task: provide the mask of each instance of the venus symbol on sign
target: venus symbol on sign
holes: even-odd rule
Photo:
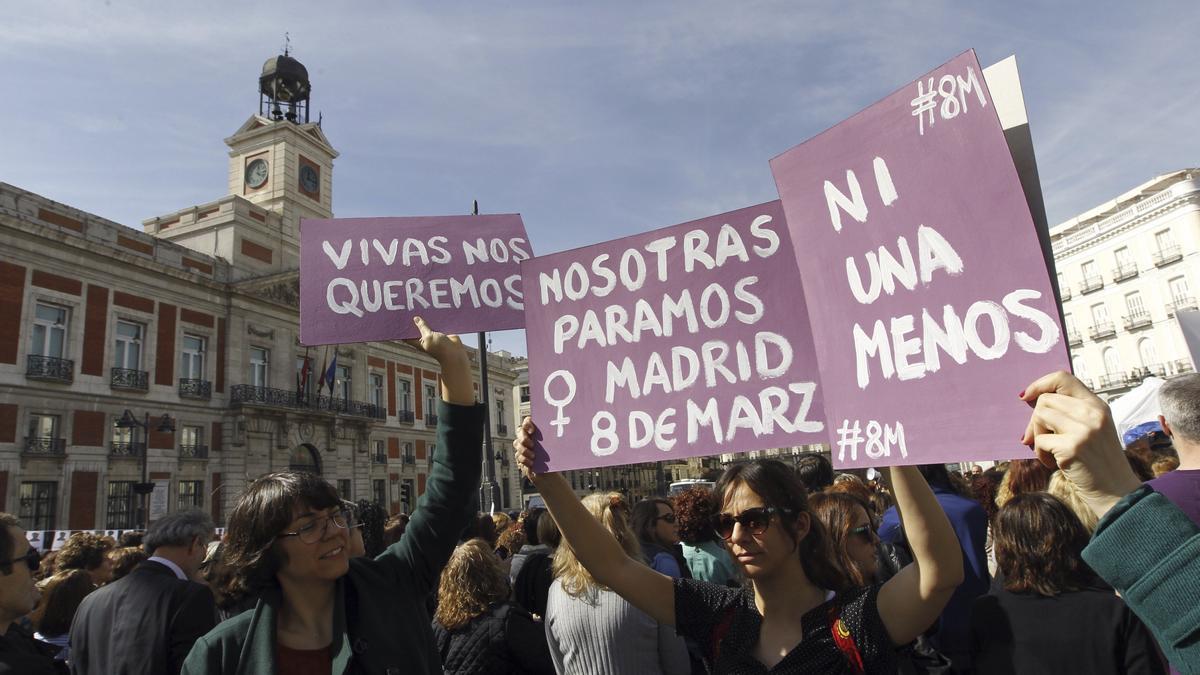
[[[550,421],[550,425],[556,427],[557,432],[556,437],[562,438],[564,431],[563,427],[570,422],[571,418],[563,414],[564,407],[573,401],[576,391],[576,382],[574,376],[568,371],[560,369],[555,371],[548,376],[544,384],[544,399],[557,410],[556,417]],[[556,399],[551,396],[550,387],[555,378],[561,378],[567,387],[567,394],[562,398]]]

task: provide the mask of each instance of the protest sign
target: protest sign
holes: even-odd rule
[[[1200,365],[1200,311],[1194,310],[1176,310],[1176,316],[1187,347],[1194,372]]]
[[[772,160],[771,165],[790,228],[812,324],[835,466],[844,467],[945,462],[1030,456],[1017,440],[1028,421],[1029,410],[1016,396],[1033,378],[1070,365],[1049,276],[1020,180],[975,55],[969,51],[840,124]]]
[[[826,439],[807,314],[782,210],[776,201],[643,234],[527,261],[521,266],[527,296],[526,321],[532,411],[550,454],[539,449],[537,470],[558,471],[822,442]]]
[[[525,322],[519,263],[533,255],[519,214],[496,215],[302,220],[301,225],[300,294],[301,298],[301,344],[312,345],[390,340],[420,337],[411,319],[419,315],[438,331],[449,333],[522,328]]]

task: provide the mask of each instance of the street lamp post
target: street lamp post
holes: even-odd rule
[[[153,492],[154,484],[148,479],[148,444],[150,428],[150,413],[145,413],[144,420],[138,420],[127,408],[123,415],[116,423],[116,427],[129,429],[140,428],[142,432],[142,439],[140,456],[141,482],[133,484],[133,492],[139,496],[140,520],[143,530],[148,529],[149,495]],[[175,430],[174,421],[165,413],[160,420],[156,430],[162,433],[173,433]]]

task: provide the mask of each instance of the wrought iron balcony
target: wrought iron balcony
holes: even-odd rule
[[[407,465],[415,465],[415,456],[411,455],[405,455],[403,458],[403,463]]]
[[[73,382],[74,370],[74,360],[31,354],[27,357],[27,368],[26,375],[27,379],[56,382],[69,383]]]
[[[110,456],[117,457],[139,457],[143,454],[145,447],[145,443],[137,443],[126,441],[113,441],[110,445]]]
[[[1167,369],[1164,364],[1154,363],[1146,366],[1145,369],[1152,375],[1163,377],[1167,377]]]
[[[301,410],[319,413],[336,414],[380,420],[385,419],[387,409],[359,401],[340,399],[301,393],[294,391],[248,385],[235,385],[230,389],[231,403],[236,405]]]
[[[508,436],[508,427],[503,424],[497,424],[496,431],[497,435],[502,436]]]
[[[199,379],[185,379],[179,379],[178,387],[179,397],[184,398],[203,400],[209,400],[211,397],[211,382]]]
[[[1193,362],[1189,359],[1179,359],[1172,362],[1172,368],[1175,374],[1191,372],[1193,371]]]
[[[1102,277],[1098,276],[1093,276],[1089,277],[1085,277],[1080,286],[1081,294],[1086,294],[1100,290],[1104,287],[1104,281]]]
[[[373,464],[386,465],[387,463],[387,456],[386,452],[374,452],[371,456],[371,460]]]
[[[148,391],[149,385],[148,376],[149,372],[134,369],[118,368],[115,367],[110,369],[110,386],[114,389],[118,389],[138,391]]]
[[[399,423],[413,424],[415,421],[415,416],[413,410],[399,410],[397,413],[397,419]]]
[[[1092,340],[1101,339],[1114,336],[1116,333],[1114,325],[1111,321],[1103,321],[1101,322],[1097,322],[1092,328],[1089,334]]]
[[[209,454],[209,450],[208,446],[202,445],[189,444],[187,445],[181,445],[179,455],[181,459],[208,459]]]
[[[23,454],[43,456],[61,456],[65,455],[65,439],[59,438],[40,436],[25,437],[23,449]]]
[[[1107,374],[1100,376],[1098,390],[1106,390],[1125,386],[1126,382],[1126,378],[1124,374]]]
[[[1183,256],[1180,245],[1173,245],[1155,251],[1153,255],[1153,262],[1156,267],[1164,266],[1181,260]]]
[[[1167,306],[1168,314],[1173,316],[1175,313],[1181,310],[1192,309],[1197,309],[1197,303],[1195,298],[1190,296],[1175,297],[1172,302]]]
[[[1127,279],[1138,277],[1139,271],[1135,263],[1125,263],[1120,265],[1119,265],[1113,273],[1113,278],[1114,282],[1120,282]]]
[[[1149,313],[1143,311],[1129,315],[1124,318],[1124,323],[1125,329],[1130,331],[1152,325],[1152,320]]]
[[[1071,287],[1065,284],[1059,287],[1060,297],[1062,301],[1066,301],[1071,299],[1073,297]],[[528,399],[523,398],[523,402]]]
[[[1083,339],[1081,335],[1078,331],[1074,330],[1067,330],[1068,346],[1079,346],[1083,344]]]
[[[438,421],[438,416],[433,413],[426,413],[425,418],[425,422],[426,426],[432,427],[437,425]]]

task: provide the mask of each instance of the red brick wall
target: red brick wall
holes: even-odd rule
[[[122,247],[131,250],[147,255],[153,255],[155,249],[151,244],[121,235],[118,235],[117,244]]]
[[[426,485],[426,475],[423,473],[418,473],[417,480],[417,495],[414,496],[414,498],[418,498],[424,494]]]
[[[159,385],[174,386],[175,333],[176,327],[176,306],[165,303],[159,303],[159,310],[157,332],[157,349],[155,367],[155,383]]]
[[[9,443],[16,442],[16,435],[18,411],[18,406],[15,404],[0,404],[0,443]],[[0,500],[0,509],[4,503]]]
[[[72,434],[71,443],[75,446],[100,447],[104,445],[106,421],[105,412],[76,410],[73,416]]]
[[[45,222],[57,225],[82,233],[84,229],[83,224],[80,220],[50,211],[43,208],[39,208],[37,218]]]
[[[149,435],[149,447],[155,449],[161,449],[170,450],[174,448],[174,433],[170,432],[160,432],[156,430],[158,420],[152,416],[151,421],[151,428]]]
[[[421,371],[418,369],[413,372],[413,388],[414,410],[415,418],[420,421],[423,417],[423,398],[424,396],[422,384]]]
[[[221,452],[223,449],[223,426],[221,422],[213,422],[211,425],[211,433],[210,448],[213,453]]]
[[[213,315],[185,308],[181,308],[179,317],[182,322],[194,324],[212,328],[214,323]]]
[[[182,261],[182,265],[186,268],[195,270],[205,274],[211,275],[213,272],[213,267],[209,264],[191,259],[183,256]]]
[[[95,527],[98,472],[75,471],[72,475],[70,496],[68,526],[71,529],[91,529]]]
[[[32,283],[33,285],[77,296],[82,294],[82,282],[78,280],[34,269],[32,277]]]
[[[108,303],[109,291],[105,287],[89,284],[87,288],[81,374],[102,376],[104,374]]]
[[[21,333],[22,323],[20,319],[22,310],[26,273],[26,267],[0,261],[0,315],[6,318],[0,322],[0,363],[16,363]]]
[[[272,249],[265,247],[246,239],[242,239],[241,244],[241,253],[246,256],[268,264],[272,263],[273,257],[273,253]]]
[[[120,306],[148,313],[153,313],[154,309],[154,301],[150,299],[119,291],[114,291],[113,302],[114,306]]]
[[[396,416],[396,400],[397,396],[396,385],[396,377],[394,365],[390,360],[387,364],[387,414],[390,416]]]
[[[388,457],[391,459],[400,459],[400,446],[399,439],[394,437],[389,437],[387,440],[387,447]]]
[[[426,460],[426,442],[419,439],[415,441],[415,458],[418,460]]]
[[[226,367],[226,320],[218,317],[216,338],[217,342],[216,351],[216,362],[215,385],[216,392],[220,393],[224,393],[225,389]]]

